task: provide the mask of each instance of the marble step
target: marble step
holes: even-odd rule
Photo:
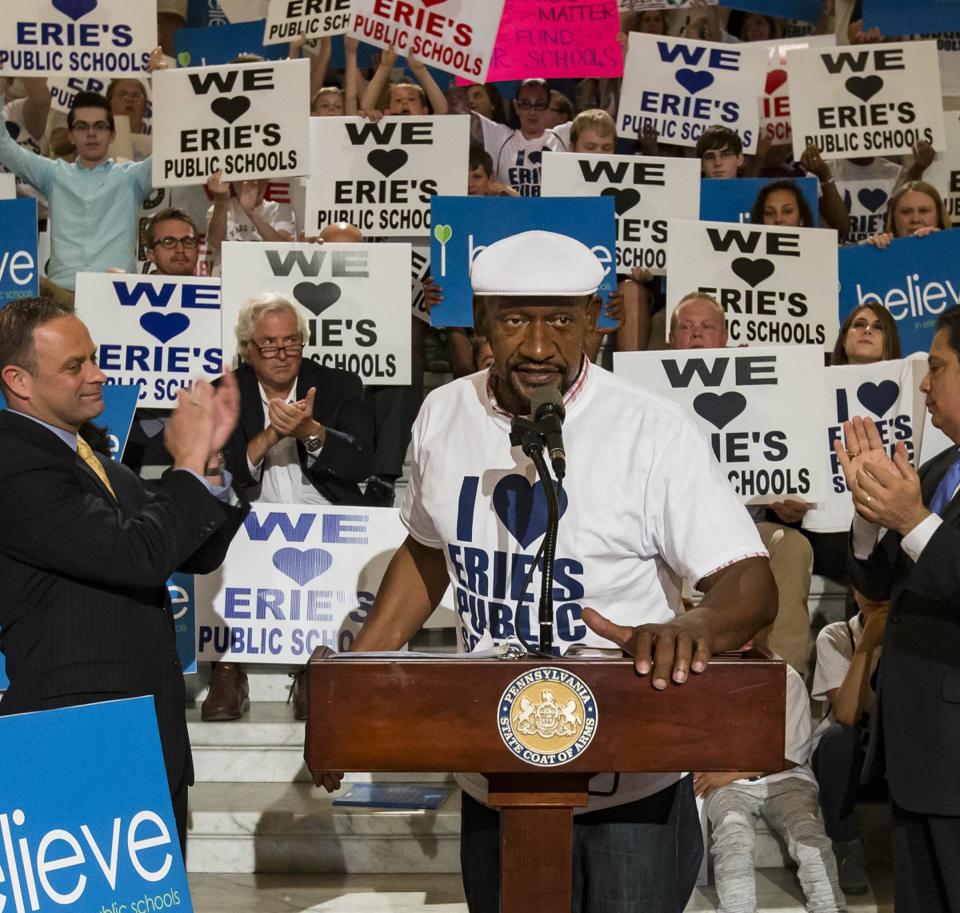
[[[456,873],[459,869],[459,794],[456,790],[438,811],[411,811],[334,807],[331,796],[307,783],[202,783],[191,791],[188,868],[191,872],[224,873],[278,872],[362,874],[408,872]],[[889,867],[888,816],[884,805],[866,805],[857,810],[867,849],[868,864]],[[755,849],[755,866],[763,870],[793,867],[781,838],[759,824]]]
[[[189,881],[194,910],[200,913],[335,913],[467,913],[459,875],[411,873],[401,874],[343,875],[271,874],[246,875],[190,874]],[[781,869],[767,869],[757,872],[758,913],[805,913],[806,909],[794,872]],[[847,898],[850,913],[893,913],[892,877],[888,867],[870,867],[868,871],[872,892],[864,896]],[[717,906],[716,892],[711,885],[695,889],[685,913],[715,913]]]
[[[191,789],[187,863],[189,872],[358,873],[413,872],[451,873],[459,871],[459,795],[455,792],[438,811],[380,810],[334,807],[330,795],[305,783],[263,784],[206,783]]]
[[[196,783],[279,783],[308,782],[310,778],[303,761],[304,722],[293,719],[292,705],[282,702],[253,702],[248,712],[238,721],[207,723],[201,722],[199,704],[187,708],[186,714],[193,753]],[[374,778],[379,782],[406,782],[437,783],[449,779],[448,775],[439,773],[377,773]],[[346,778],[352,782],[372,780],[371,774],[353,773]]]

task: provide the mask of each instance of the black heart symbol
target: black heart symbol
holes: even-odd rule
[[[601,191],[601,196],[613,196],[615,199],[615,210],[617,215],[622,215],[628,211],[640,202],[641,198],[640,192],[632,188],[626,188],[620,189],[612,187],[608,187]]]
[[[867,382],[863,383],[857,390],[857,398],[862,405],[879,417],[883,416],[898,400],[900,393],[900,386],[894,380],[885,380],[878,384]]]
[[[887,201],[887,193],[881,188],[863,189],[859,190],[857,196],[860,203],[866,208],[873,212],[877,212]]]
[[[884,82],[880,76],[874,75],[864,77],[852,76],[845,81],[845,87],[849,92],[863,101],[866,102],[875,95],[883,88]]]
[[[214,99],[211,103],[211,110],[220,118],[231,124],[233,123],[249,110],[251,103],[247,97],[243,96],[237,96],[233,97],[221,97]]]
[[[388,178],[408,161],[408,153],[402,149],[385,150],[381,149],[373,149],[367,156],[368,164],[384,176]]]
[[[733,260],[731,264],[732,271],[741,279],[753,288],[771,276],[776,269],[772,261],[765,259],[751,259],[744,256]]]
[[[330,282],[315,283],[307,282],[301,282],[294,287],[293,294],[297,301],[317,316],[337,302],[341,296],[341,289],[336,283]]]
[[[702,417],[721,430],[746,409],[747,402],[745,397],[739,392],[731,391],[721,395],[707,392],[698,395],[693,402],[693,408]]]

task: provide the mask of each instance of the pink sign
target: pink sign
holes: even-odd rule
[[[617,39],[619,24],[617,0],[506,0],[486,80],[492,82],[538,77],[549,78],[620,77],[623,73],[623,54]]]

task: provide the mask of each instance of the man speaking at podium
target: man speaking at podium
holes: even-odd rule
[[[232,376],[216,391],[203,381],[182,392],[166,430],[166,444],[175,464],[159,483],[146,485],[129,468],[93,452],[83,434],[103,409],[102,388],[107,379],[95,362],[95,345],[82,321],[46,299],[21,299],[0,310],[0,382],[10,410],[0,413],[0,626],[10,685],[0,707],[0,714],[22,713],[145,695],[152,695],[182,849],[186,838],[187,787],[192,784],[193,770],[184,712],[184,690],[166,581],[172,572],[206,573],[218,568],[246,510],[226,504],[230,479],[222,477],[218,454],[236,423],[240,402]]]
[[[454,381],[429,394],[414,427],[411,478],[400,515],[410,534],[391,561],[370,619],[356,640],[355,651],[396,650],[416,633],[451,584],[459,617],[461,650],[471,651],[508,640],[536,641],[539,575],[534,562],[546,528],[546,499],[532,462],[509,441],[512,417],[529,414],[531,397],[540,386],[559,389],[565,410],[563,433],[568,468],[562,485],[553,592],[555,639],[562,654],[573,646],[621,648],[636,657],[637,687],[666,688],[704,670],[713,652],[737,649],[776,615],[776,591],[756,528],[732,492],[704,438],[680,408],[589,363],[583,346],[597,319],[603,268],[589,248],[566,236],[534,230],[491,244],[473,263],[472,280],[494,358],[492,369]],[[682,911],[693,889],[703,849],[690,776],[663,774],[598,775],[591,783],[591,801],[574,823],[573,908],[584,913],[611,913],[615,910]],[[471,775],[459,778],[463,791],[461,858],[466,897],[472,913],[499,909],[499,812],[485,805],[486,779]],[[705,594],[700,607],[683,614],[679,583],[685,576]],[[326,774],[323,785],[334,786],[338,779]]]

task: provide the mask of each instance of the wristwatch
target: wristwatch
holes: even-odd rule
[[[318,454],[323,445],[323,439],[318,435],[311,435],[302,439],[302,442],[306,451],[311,454]]]

